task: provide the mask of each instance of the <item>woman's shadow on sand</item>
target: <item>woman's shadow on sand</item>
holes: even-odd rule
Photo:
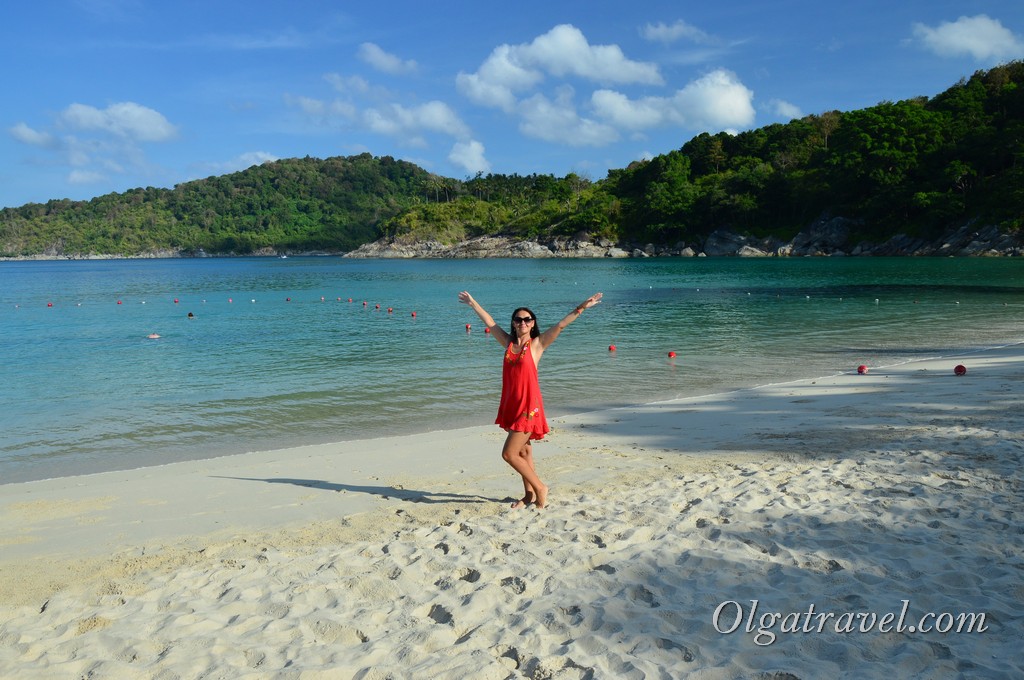
[[[278,484],[287,484],[326,491],[362,493],[378,496],[385,500],[394,499],[416,503],[489,503],[500,502],[503,500],[479,495],[471,495],[426,491],[409,489],[399,486],[378,486],[335,483],[322,480],[283,478],[251,478],[213,475],[217,478]]]

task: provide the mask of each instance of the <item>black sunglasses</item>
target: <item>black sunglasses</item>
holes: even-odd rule
[[[524,324],[535,320],[533,317],[513,317],[513,323]]]

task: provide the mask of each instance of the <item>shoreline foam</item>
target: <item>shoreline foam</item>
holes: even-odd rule
[[[460,431],[473,429],[484,426],[476,425],[451,429],[413,431],[392,435],[355,437],[336,441],[305,444],[273,449],[227,452],[208,457],[186,458],[179,460],[128,467],[81,472],[73,474],[5,482],[0,479],[0,487],[10,484],[27,484],[71,478],[83,478],[97,475],[136,471],[227,458],[261,455],[300,453],[306,449],[325,447],[343,447],[363,442],[429,435],[451,434],[456,437]],[[576,416],[661,404],[700,399],[718,398],[741,393],[835,378],[840,376],[857,374],[855,370],[824,374],[815,378],[799,378],[736,388],[722,392],[713,392],[655,400],[638,404],[592,408],[587,407],[562,409],[552,408],[550,412],[555,413],[558,419],[569,419]],[[926,361],[950,361],[988,352],[1024,346],[1024,341],[980,348],[957,350],[949,354],[911,358],[891,364],[884,364],[873,367],[873,371],[883,371]]]

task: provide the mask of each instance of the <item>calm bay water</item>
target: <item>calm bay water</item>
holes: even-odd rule
[[[604,301],[565,331],[540,366],[549,417],[583,410],[703,394],[837,373],[1024,341],[1024,259],[876,258],[576,260],[350,260],[339,258],[238,259],[0,262],[0,483],[135,467],[242,452],[492,423],[500,386],[501,350],[469,308],[456,302],[456,292],[468,289],[495,318],[506,322],[515,306],[531,306],[545,329],[596,290],[605,292]]]

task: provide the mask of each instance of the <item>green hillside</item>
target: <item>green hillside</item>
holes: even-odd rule
[[[861,231],[854,238],[881,241],[898,232],[927,238],[973,220],[1016,231],[1024,224],[1024,62],[1018,61],[972,75],[933,98],[920,97],[849,112],[832,111],[733,135],[699,135],[671,152],[610,172],[598,181],[575,175],[480,175],[462,180],[440,177],[409,163],[365,154],[351,157],[287,159],[252,167],[245,171],[181,184],[171,189],[141,188],[84,201],[56,200],[0,210],[0,256],[178,253],[239,254],[271,251],[346,251],[385,235],[408,241],[434,239],[449,243],[485,233],[537,238],[584,233],[618,242],[697,242],[721,227],[752,235],[789,238],[822,215],[840,215],[856,221]]]

